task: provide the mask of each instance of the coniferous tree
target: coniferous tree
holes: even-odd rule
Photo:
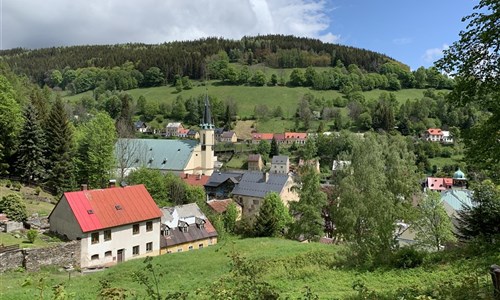
[[[25,122],[19,137],[20,141],[18,152],[17,170],[20,176],[25,182],[29,184],[34,181],[42,179],[44,171],[44,162],[45,164],[44,153],[45,139],[43,130],[38,120],[37,110],[32,104],[28,104],[24,112],[24,116]]]
[[[10,82],[2,75],[0,75],[0,143],[3,147],[2,153],[4,158],[0,158],[0,173],[7,173],[12,156],[17,143],[17,138],[23,122],[22,112],[20,106],[15,99],[16,94]]]
[[[279,145],[278,144],[276,140],[273,135],[273,138],[271,142],[270,158],[271,157],[280,155]]]
[[[47,122],[46,132],[47,148],[46,156],[48,160],[47,167],[48,170],[47,187],[52,191],[59,194],[70,189],[73,182],[73,162],[71,158],[73,147],[73,129],[70,123],[61,98],[58,96],[50,112]]]

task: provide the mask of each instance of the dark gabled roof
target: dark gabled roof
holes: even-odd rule
[[[209,180],[208,181],[205,185],[205,186],[212,187],[216,187],[225,182],[229,179],[230,180],[234,183],[240,182],[239,181],[244,173],[245,172],[238,172],[234,171],[232,172],[215,172],[211,175]]]
[[[216,237],[217,233],[215,229],[208,219],[206,219],[203,228],[196,224],[192,224],[188,226],[187,232],[183,232],[177,227],[170,229],[170,234],[165,236],[161,236],[160,243],[161,248],[169,247],[195,241],[206,239],[212,237]]]
[[[248,157],[248,162],[257,162],[261,159],[261,155],[259,154],[250,154]]]
[[[269,180],[265,181],[263,173],[259,172],[249,172],[244,174],[238,184],[234,188],[232,192],[233,195],[251,196],[252,197],[264,198],[267,193],[271,192],[275,192],[280,194],[285,186],[288,180],[288,175],[282,174],[268,174],[268,179]]]
[[[224,128],[216,128],[215,127],[214,132],[216,135],[220,135],[224,132]]]
[[[133,124],[135,124],[135,128],[137,129],[145,127],[147,127],[146,123],[142,121],[138,120],[140,121],[137,121]]]

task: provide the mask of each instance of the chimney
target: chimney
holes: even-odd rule
[[[108,188],[112,188],[116,187],[116,180],[114,179],[110,179],[108,184]]]
[[[81,184],[81,191],[83,191],[87,190],[87,184]]]
[[[265,172],[263,172],[263,181],[266,182],[268,181],[269,177],[269,173]]]

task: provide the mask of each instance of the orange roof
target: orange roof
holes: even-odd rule
[[[187,135],[190,130],[188,129],[179,129],[179,134],[186,134]]]
[[[180,176],[183,181],[187,184],[193,186],[202,186],[202,187],[207,183],[211,176],[192,174],[187,174],[181,173]]]
[[[149,220],[162,217],[162,213],[146,189],[144,185],[139,185],[114,188],[69,192],[63,193],[83,232],[93,231],[133,223]]]
[[[307,137],[307,133],[293,132],[285,132],[285,139],[306,139]]]
[[[442,133],[441,129],[437,128],[430,128],[426,131],[431,135],[442,135]]]
[[[427,180],[427,185],[429,189],[434,190],[445,190],[452,185],[452,179],[450,178],[440,178],[428,177]]]
[[[274,135],[273,133],[253,133],[252,135],[252,139],[255,140],[272,140]]]

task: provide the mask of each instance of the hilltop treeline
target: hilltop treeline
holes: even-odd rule
[[[283,68],[299,68],[311,66],[335,66],[338,61],[346,65],[355,64],[360,68],[369,72],[379,72],[382,65],[392,59],[382,54],[367,50],[335,44],[324,43],[317,39],[303,38],[281,35],[265,35],[267,36],[244,37],[240,40],[232,40],[220,38],[207,38],[191,41],[178,41],[154,45],[140,44],[102,45],[88,45],[65,47],[56,47],[33,50],[19,48],[0,51],[3,60],[8,63],[17,74],[24,74],[40,85],[50,82],[52,71],[57,70],[61,72],[65,69],[75,69],[91,67],[104,68],[112,68],[131,62],[140,73],[144,75],[150,68],[155,67],[159,68],[167,82],[172,82],[176,75],[187,76],[192,79],[202,79],[205,74],[206,59],[222,51],[226,52],[232,62],[238,62],[248,65],[263,63],[270,67]]]

